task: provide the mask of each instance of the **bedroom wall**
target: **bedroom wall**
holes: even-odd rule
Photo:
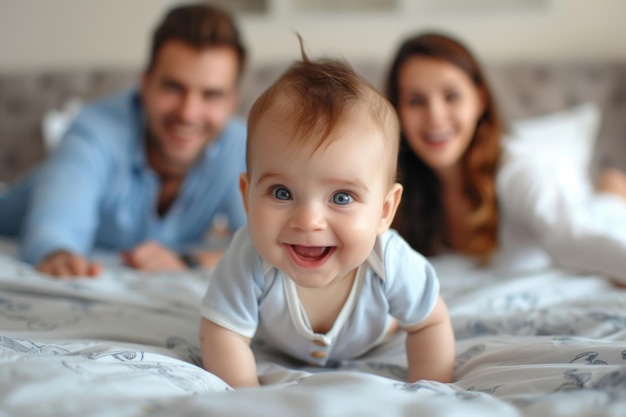
[[[626,13],[626,0],[545,0],[546,6],[533,9],[504,8],[462,12],[458,11],[416,13],[356,13],[296,15],[274,11],[270,18],[248,15],[239,17],[246,40],[250,47],[252,63],[296,58],[299,51],[293,35],[295,29],[303,35],[310,53],[341,55],[349,59],[379,59],[386,61],[401,38],[406,34],[425,29],[439,29],[446,30],[464,39],[486,60],[522,59],[527,60],[599,60],[604,59],[626,61],[626,50],[621,40],[626,39],[626,27],[622,21]],[[143,64],[150,30],[163,11],[177,0],[0,0],[0,73],[55,69],[113,67],[137,68]],[[273,0],[282,3],[291,0]]]

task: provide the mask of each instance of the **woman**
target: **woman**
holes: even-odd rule
[[[550,209],[563,210],[557,217],[535,209],[536,190],[548,187],[547,182],[535,175],[529,175],[529,165],[518,163],[505,165],[500,144],[503,128],[490,88],[478,62],[464,45],[451,37],[434,33],[426,33],[405,40],[398,50],[390,68],[386,87],[388,96],[398,113],[403,130],[399,164],[404,191],[403,198],[393,225],[414,248],[430,257],[447,250],[473,256],[485,264],[496,258],[510,266],[521,260],[522,266],[535,268],[550,262],[569,267],[606,274],[626,282],[626,233],[594,223],[593,217],[599,213],[607,214],[617,221],[626,221],[626,205],[623,199],[597,194],[582,205],[586,211],[564,209],[567,198],[565,190],[550,190]],[[602,191],[620,192],[626,189],[623,173],[612,170],[608,176],[601,176]]]
[[[387,83],[388,96],[398,111],[403,128],[402,145],[399,161],[405,192],[394,226],[417,250],[427,255],[437,254],[446,247],[487,260],[497,246],[498,212],[495,191],[495,175],[500,154],[500,140],[502,125],[489,88],[479,65],[466,48],[450,38],[435,34],[425,34],[408,40],[401,46],[391,67]]]

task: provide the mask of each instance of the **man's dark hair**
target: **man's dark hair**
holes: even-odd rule
[[[169,41],[175,40],[183,42],[195,48],[200,49],[212,47],[230,47],[236,52],[239,60],[239,72],[241,76],[246,59],[246,51],[241,39],[237,26],[229,13],[216,7],[203,4],[190,4],[176,7],[170,9],[153,33],[147,71],[151,71],[155,64],[156,57],[162,46]]]

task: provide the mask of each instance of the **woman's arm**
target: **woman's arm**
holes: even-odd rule
[[[259,386],[255,360],[250,345],[250,339],[218,325],[203,317],[201,324],[200,333],[203,367],[208,371],[223,379],[227,383],[234,388],[243,387]]]
[[[582,272],[602,274],[626,284],[626,230],[619,225],[626,224],[626,201],[611,193],[595,193],[590,185],[588,191],[582,192],[576,188],[576,178],[559,171],[558,164],[553,168],[553,172],[548,176],[543,166],[536,166],[531,160],[510,160],[502,167],[498,175],[498,199],[502,212],[501,220],[514,222],[531,231],[540,246],[548,253],[556,265],[575,269]]]
[[[446,383],[452,382],[455,360],[455,344],[453,331],[447,308],[442,298],[438,297],[434,309],[427,319],[415,327],[407,330],[406,348],[409,367],[407,381],[412,382],[423,379],[432,380]]]

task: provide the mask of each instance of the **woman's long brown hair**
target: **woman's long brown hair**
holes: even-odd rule
[[[497,247],[498,209],[495,188],[495,177],[500,154],[500,140],[502,132],[502,124],[490,89],[478,62],[463,44],[451,37],[435,33],[425,33],[405,40],[398,50],[390,68],[386,84],[386,93],[396,110],[398,106],[398,75],[401,68],[408,59],[419,56],[433,58],[448,62],[464,71],[483,95],[485,100],[485,111],[478,120],[474,136],[461,161],[466,194],[471,205],[471,213],[467,220],[471,235],[464,247],[451,247],[456,251],[475,256],[485,263]],[[430,256],[440,253],[449,243],[445,241],[447,233],[443,208],[440,183],[436,175],[411,149],[402,133],[398,164],[400,180],[404,187],[403,197],[394,221],[393,226],[408,242],[415,249],[425,255]]]

